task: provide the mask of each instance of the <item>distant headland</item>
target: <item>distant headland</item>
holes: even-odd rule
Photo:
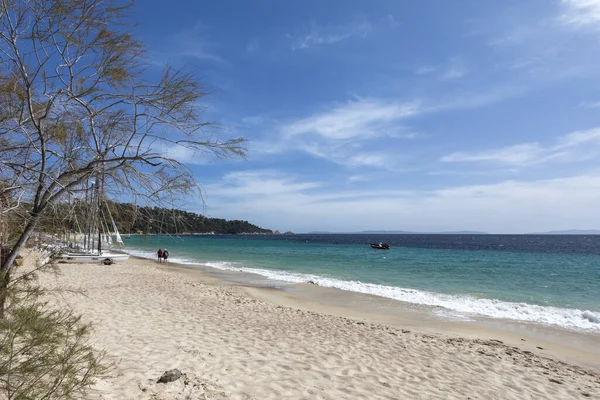
[[[316,231],[306,232],[309,234],[417,234],[415,235],[424,234],[437,234],[444,235],[442,234],[453,235],[485,235],[489,234],[485,232],[473,231],[459,231],[437,232],[416,232],[412,231],[390,230],[365,230],[367,231],[347,232],[340,232],[320,231]]]

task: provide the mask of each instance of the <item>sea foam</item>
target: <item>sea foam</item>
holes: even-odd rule
[[[229,262],[207,262],[199,263],[193,260],[174,258],[170,261],[191,265],[204,265],[223,270],[241,271],[260,275],[272,280],[290,283],[304,283],[311,281],[321,286],[384,297],[409,303],[444,308],[452,313],[435,313],[441,316],[453,316],[457,319],[479,316],[552,325],[573,330],[600,333],[600,312],[586,310],[572,309],[502,301],[494,299],[478,298],[466,295],[451,295],[420,290],[347,280],[310,274],[245,267],[241,263]],[[152,258],[157,257],[152,252],[132,251],[131,254]]]

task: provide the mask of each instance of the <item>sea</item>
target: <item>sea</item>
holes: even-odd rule
[[[140,257],[155,258],[158,248],[169,250],[169,261],[194,267],[207,266],[220,270],[243,271],[253,282],[280,287],[293,284],[310,282],[321,286],[374,295],[423,306],[433,306],[445,318],[465,319],[479,317],[535,323],[600,335],[600,235],[460,235],[398,234],[296,234],[291,235],[133,235],[125,239],[126,251]],[[388,242],[390,250],[371,249],[370,243]]]

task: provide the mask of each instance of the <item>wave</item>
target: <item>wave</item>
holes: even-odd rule
[[[195,260],[172,258],[173,262],[191,265],[205,265],[216,269],[234,271],[241,271],[260,275],[272,280],[290,283],[304,283],[311,281],[320,286],[379,296],[414,304],[436,307],[441,307],[453,313],[435,312],[440,316],[453,316],[458,319],[476,316],[544,324],[575,330],[600,333],[600,312],[586,310],[572,309],[523,303],[508,302],[495,299],[477,298],[466,295],[450,295],[420,290],[347,280],[310,274],[255,268],[249,268],[240,263],[232,262],[207,262],[199,263]],[[131,254],[154,259],[155,253],[132,250]]]

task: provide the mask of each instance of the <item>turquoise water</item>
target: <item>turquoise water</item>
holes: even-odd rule
[[[530,237],[522,237],[523,243],[507,242],[507,237],[494,237],[476,238],[480,243],[469,244],[472,249],[464,250],[466,238],[422,236],[415,235],[389,238],[388,242],[398,241],[402,246],[396,244],[389,250],[373,250],[368,244],[369,240],[355,235],[297,235],[288,239],[278,236],[194,236],[182,237],[160,236],[133,236],[125,241],[129,252],[153,259],[158,248],[168,248],[171,261],[189,264],[206,264],[215,268],[253,272],[275,281],[291,283],[313,281],[320,285],[382,296],[411,303],[437,306],[449,316],[463,317],[482,316],[536,322],[579,330],[600,332],[600,256],[577,242],[561,242],[563,248],[545,238],[535,241]],[[514,249],[504,250],[505,242]]]

